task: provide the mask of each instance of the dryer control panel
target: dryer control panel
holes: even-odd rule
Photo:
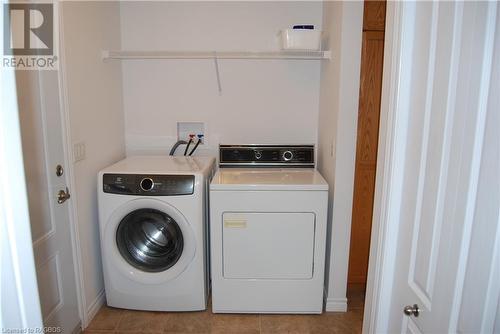
[[[169,196],[190,195],[194,193],[194,187],[195,179],[194,175],[159,175],[155,174],[151,175],[141,174],[113,174],[107,173],[103,175],[103,191],[107,193],[128,195],[149,196]]]
[[[314,145],[219,145],[219,163],[220,167],[297,167],[305,167],[312,168],[315,166],[314,151]]]

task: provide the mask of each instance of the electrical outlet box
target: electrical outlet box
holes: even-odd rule
[[[206,141],[205,134],[205,124],[202,122],[177,122],[177,139],[179,140],[183,140],[188,141],[190,137],[188,137],[192,134],[195,136],[194,141],[198,141],[198,135],[203,135],[201,143],[202,144]]]
[[[86,157],[86,147],[85,142],[78,142],[74,144],[73,150],[74,158],[74,162],[77,162],[85,159]]]

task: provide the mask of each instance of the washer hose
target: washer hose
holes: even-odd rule
[[[202,140],[200,137],[192,150],[189,154],[190,157],[195,151],[198,147]]]
[[[190,145],[191,145],[192,142],[193,144],[193,139],[194,138],[190,137],[189,141],[188,141],[184,152],[184,156],[186,156]]]
[[[183,144],[187,144],[188,143],[184,140],[180,140],[176,142],[171,149],[169,153],[170,156],[173,156],[174,155],[176,150],[179,146]]]

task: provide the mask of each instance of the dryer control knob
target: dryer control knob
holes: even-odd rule
[[[282,157],[283,155],[283,160],[285,161],[289,161],[293,159],[293,153],[290,151],[284,151]]]
[[[145,178],[141,180],[140,185],[141,189],[144,191],[149,191],[153,189],[154,185],[154,181],[150,178]]]

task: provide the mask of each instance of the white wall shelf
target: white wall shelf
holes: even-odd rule
[[[261,51],[257,52],[251,51],[123,51],[125,50],[115,51],[107,50],[102,52],[102,57],[104,61],[109,60],[132,60],[136,59],[140,60],[149,59],[279,59],[302,60],[314,60],[331,59],[331,51],[325,51]]]

